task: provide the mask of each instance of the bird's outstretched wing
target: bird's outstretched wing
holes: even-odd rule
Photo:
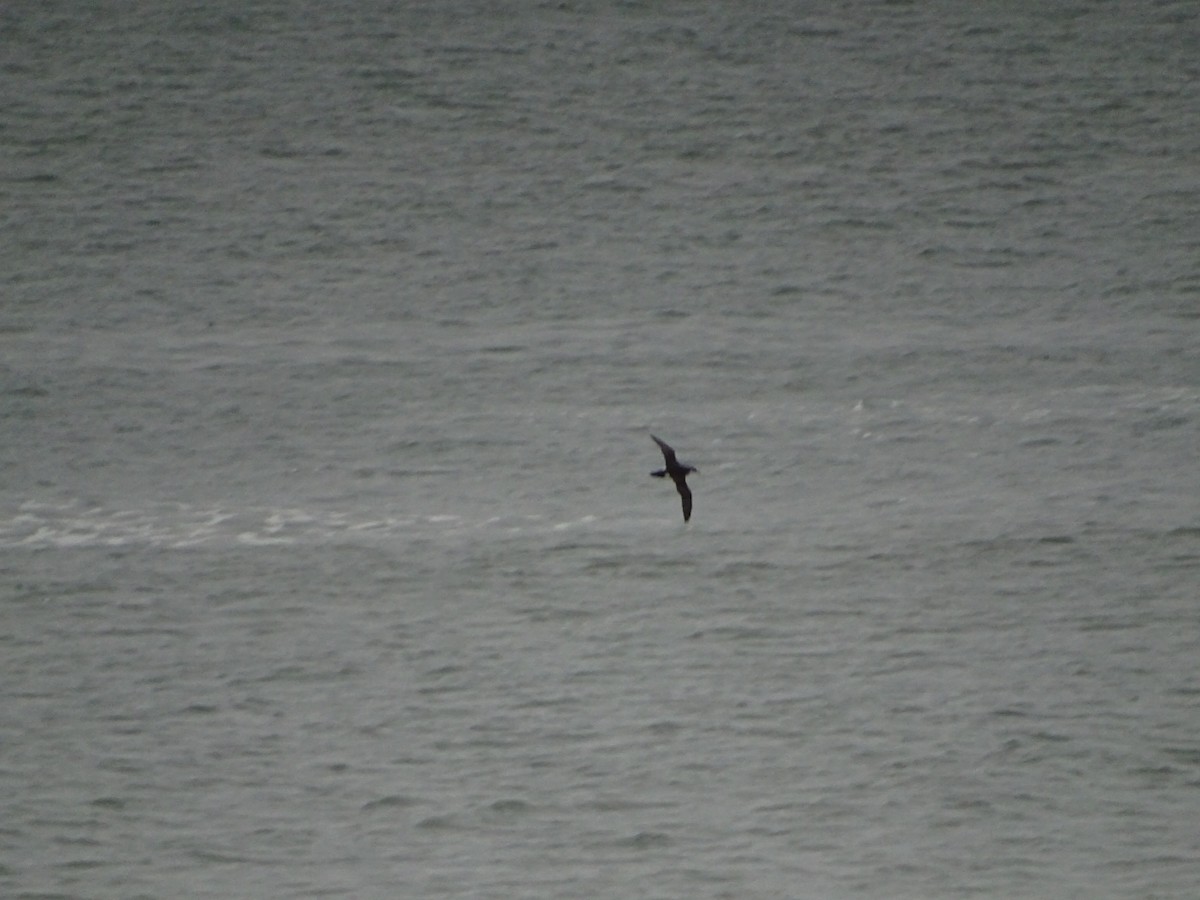
[[[668,464],[675,462],[676,458],[673,448],[653,434],[650,435],[662,451],[665,459]]]
[[[685,522],[689,521],[692,510],[692,495],[690,490],[682,478],[675,482],[682,500],[682,505],[683,517]]]

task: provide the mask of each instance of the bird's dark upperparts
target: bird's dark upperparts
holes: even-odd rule
[[[672,479],[681,497],[683,517],[685,522],[690,520],[692,509],[692,494],[686,482],[686,477],[689,473],[698,471],[695,467],[681,463],[677,459],[674,449],[655,435],[651,434],[652,438],[660,448],[663,454],[665,462],[665,468],[649,473],[653,476],[661,478],[668,476]]]

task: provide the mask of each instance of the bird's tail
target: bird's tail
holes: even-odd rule
[[[653,477],[657,477],[662,478],[666,476],[667,472],[664,468],[661,470],[654,471],[650,473]]]

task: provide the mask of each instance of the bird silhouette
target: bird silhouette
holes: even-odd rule
[[[681,496],[683,517],[685,522],[690,520],[693,505],[692,494],[686,482],[686,477],[689,473],[699,471],[695,467],[680,463],[677,459],[673,448],[656,436],[651,434],[652,439],[657,443],[663,454],[665,462],[665,468],[649,473],[653,476],[660,478],[670,476]]]

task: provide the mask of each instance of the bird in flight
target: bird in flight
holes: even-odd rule
[[[680,463],[677,459],[674,449],[656,436],[651,434],[652,439],[656,442],[662,451],[665,462],[665,468],[649,473],[653,476],[661,478],[669,475],[681,496],[683,517],[685,522],[690,520],[692,509],[692,494],[686,482],[686,477],[689,473],[698,471],[695,467]]]

